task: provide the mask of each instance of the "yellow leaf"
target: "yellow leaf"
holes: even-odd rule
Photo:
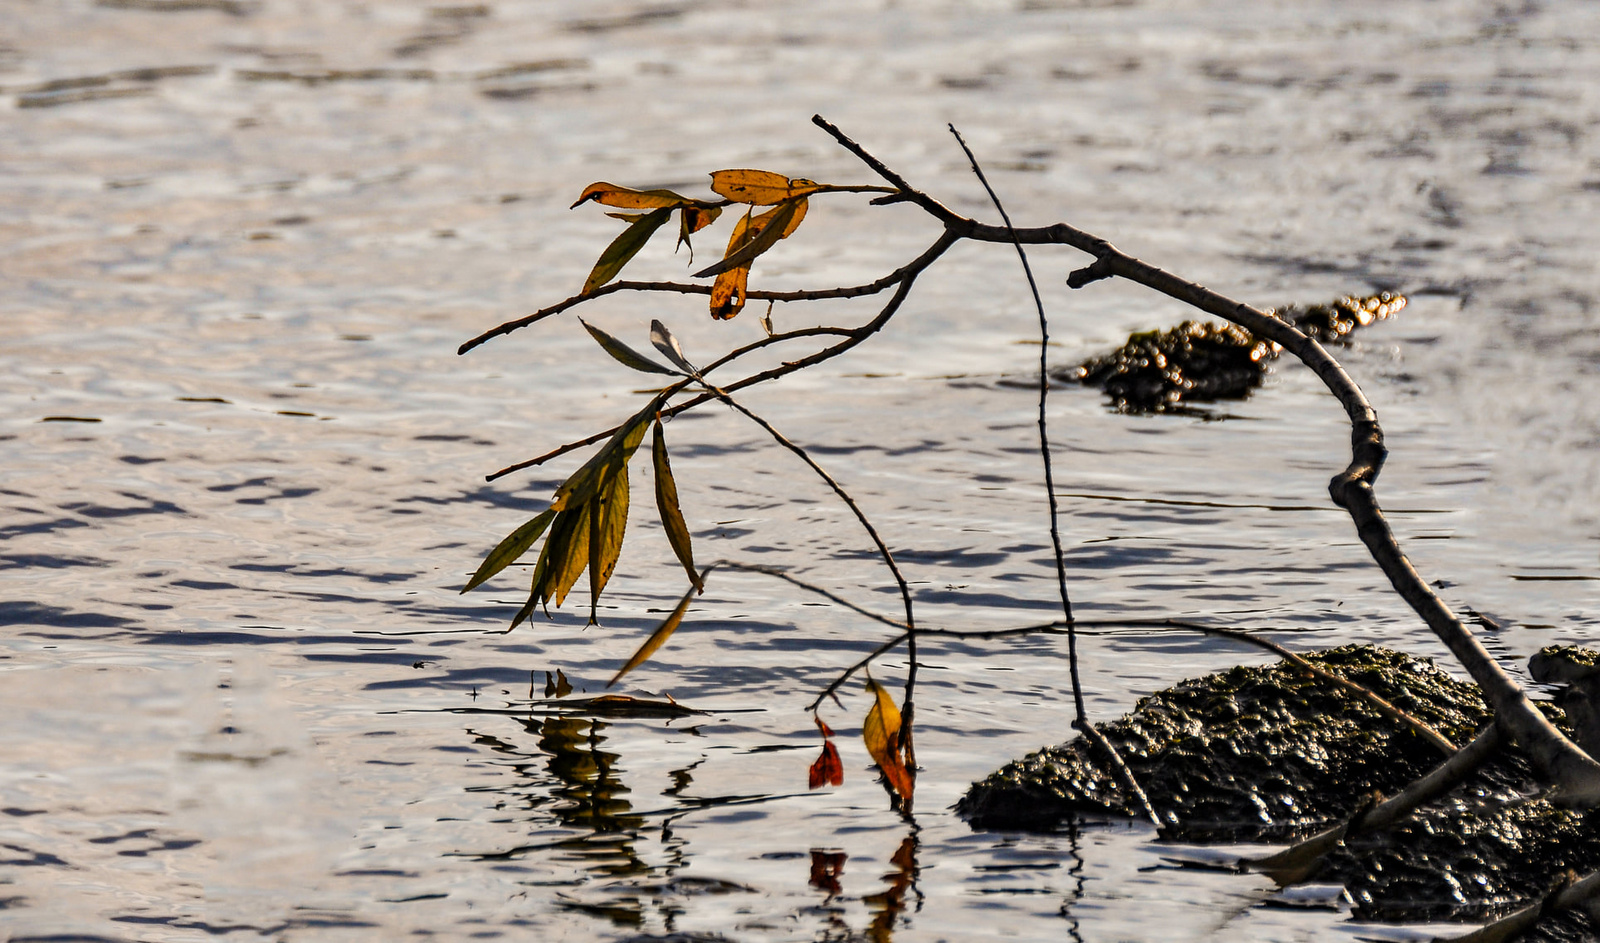
[[[597,182],[586,188],[580,197],[570,208],[574,208],[590,200],[606,205],[626,209],[648,209],[671,208],[693,204],[698,202],[671,191],[663,189],[637,190],[603,182]]]
[[[589,559],[588,551],[590,535],[589,521],[593,506],[592,502],[586,502],[575,511],[564,512],[561,516],[571,522],[560,535],[553,532],[545,547],[551,551],[551,564],[543,596],[546,602],[553,598],[557,606],[561,605],[570,590],[587,566]],[[563,538],[558,546],[552,547],[558,536]]]
[[[618,465],[606,485],[595,496],[590,518],[589,564],[591,599],[591,623],[597,622],[596,611],[600,595],[615,569],[624,539],[629,506],[629,488],[628,467],[625,462]]]
[[[803,178],[790,179],[774,172],[745,169],[733,169],[712,172],[711,189],[719,195],[733,202],[757,205],[773,205],[798,196],[802,196],[822,190],[824,186]]]
[[[915,782],[905,764],[900,742],[901,715],[889,692],[875,680],[867,678],[867,688],[876,698],[863,724],[862,734],[867,750],[895,792],[903,799],[908,800],[912,797]]]
[[[690,244],[692,260],[692,244],[690,240],[691,235],[700,231],[713,223],[720,215],[723,207],[717,206],[708,207],[692,206],[684,206],[680,212],[680,230],[678,245]]]
[[[695,273],[693,277],[710,277],[740,267],[749,267],[755,258],[768,250],[780,239],[785,238],[796,229],[806,213],[808,200],[801,198],[786,202],[768,211],[749,219],[742,230],[737,229],[724,258],[715,264]]]
[[[607,688],[613,686],[619,679],[653,655],[667,640],[678,627],[686,613],[698,585],[703,585],[704,573],[701,579],[689,588],[673,611],[607,684]]]
[[[730,319],[738,314],[744,306],[746,301],[748,274],[751,269],[746,265],[721,273],[713,285],[710,301],[711,315],[717,319]]]
[[[710,300],[710,311],[715,319],[728,319],[737,315],[745,304],[749,266],[744,265],[720,273],[713,285]],[[746,236],[754,222],[748,212],[737,221],[729,241],[727,254],[731,256],[747,242]]]
[[[603,447],[559,486],[552,498],[551,508],[557,512],[566,511],[570,506],[587,502],[602,481],[601,476],[612,462],[619,460],[625,465],[642,441],[646,427],[662,406],[663,398],[657,397],[623,423]]]

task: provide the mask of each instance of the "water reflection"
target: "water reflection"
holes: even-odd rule
[[[557,905],[571,913],[597,918],[621,930],[678,932],[678,922],[692,907],[703,916],[708,898],[762,895],[770,902],[784,900],[783,889],[682,872],[693,864],[685,821],[695,813],[722,807],[757,804],[779,797],[766,795],[690,796],[703,755],[664,771],[665,784],[659,793],[671,802],[662,808],[638,809],[633,800],[634,790],[624,781],[630,774],[614,739],[631,720],[617,721],[579,714],[505,715],[533,739],[534,749],[518,746],[517,739],[468,729],[474,745],[488,748],[506,760],[507,781],[477,790],[500,795],[492,808],[530,813],[510,821],[534,826],[533,834],[546,839],[475,856],[484,861],[506,861],[526,857],[559,862],[572,869],[571,877],[545,883],[564,887],[555,893]],[[792,875],[822,895],[819,903],[789,898],[787,920],[815,920],[818,940],[888,943],[925,901],[918,883],[919,828],[912,822],[874,884],[847,895],[845,875],[849,853],[840,848],[812,847],[807,854],[786,851],[761,857],[789,860],[810,870]],[[730,917],[750,912],[746,907],[709,905]]]

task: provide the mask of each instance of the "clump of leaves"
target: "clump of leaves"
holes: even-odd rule
[[[693,598],[719,563],[698,571],[667,447],[661,416],[674,396],[686,392],[708,394],[728,402],[770,430],[768,426],[703,377],[666,326],[652,321],[650,341],[662,360],[652,358],[595,325],[582,322],[591,337],[615,361],[635,371],[678,378],[617,427],[604,444],[557,489],[548,508],[506,536],[488,555],[461,592],[477,588],[531,551],[544,538],[532,575],[528,599],[512,619],[511,630],[522,624],[536,609],[562,605],[585,571],[589,574],[590,625],[597,622],[600,597],[616,566],[625,537],[630,503],[629,464],[649,428],[656,505],[666,536],[691,583],[673,610],[608,682],[609,687],[654,655],[681,625]],[[580,298],[609,284],[676,212],[678,216],[678,245],[691,245],[692,236],[716,222],[728,205],[746,205],[746,211],[735,222],[722,260],[695,273],[695,278],[714,278],[709,295],[711,316],[724,321],[744,308],[752,263],[797,229],[807,215],[809,197],[824,192],[895,192],[884,187],[827,185],[762,170],[737,169],[712,172],[710,188],[721,200],[696,199],[665,189],[633,189],[601,181],[585,188],[573,208],[591,202],[621,211],[606,214],[627,224],[601,254],[585,281]],[[908,801],[913,791],[907,748],[902,742],[901,714],[886,690],[869,680],[874,699],[863,728],[866,745],[896,796]],[[823,736],[823,755],[811,771],[812,788],[843,783],[843,766],[829,728],[817,717]]]
[[[709,308],[716,319],[735,317],[745,306],[751,264],[780,240],[790,236],[806,217],[809,196],[826,192],[894,192],[880,187],[843,187],[819,184],[805,178],[790,178],[773,172],[749,169],[731,169],[712,172],[710,189],[723,198],[719,201],[697,200],[666,189],[636,190],[600,181],[587,187],[572,208],[591,201],[604,205],[647,212],[606,214],[629,224],[603,252],[585,281],[582,293],[587,294],[617,278],[623,268],[676,211],[680,215],[678,246],[691,245],[689,237],[717,221],[725,206],[743,204],[749,207],[735,224],[722,260],[694,274],[694,278],[715,277]],[[772,206],[770,210],[755,215],[758,206]]]

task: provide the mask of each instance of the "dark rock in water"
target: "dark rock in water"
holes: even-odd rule
[[[1388,718],[1354,694],[1282,662],[1266,667],[1242,667],[1180,684],[1145,698],[1124,718],[1096,725],[1130,765],[1163,821],[1162,838],[1190,842],[1293,841],[1348,817],[1373,791],[1392,794],[1439,763],[1444,756],[1408,726]],[[1391,920],[1488,919],[1540,896],[1563,869],[1600,870],[1600,813],[1565,811],[1528,797],[1539,788],[1527,760],[1508,748],[1446,796],[1392,829],[1353,837],[1328,858],[1315,881],[1345,884],[1360,918]],[[972,787],[956,807],[975,827],[1052,830],[1070,821],[1134,815],[1129,800],[1097,750],[1080,738],[1013,762]],[[1462,744],[1490,717],[1476,686],[1457,681],[1428,660],[1369,646],[1348,646],[1303,656],[1313,663],[1366,687]],[[1585,916],[1551,922],[1546,940],[1584,929]]]
[[[1121,348],[1068,369],[1053,372],[1054,379],[1098,386],[1107,393],[1119,411],[1134,413],[1181,411],[1194,402],[1244,398],[1264,381],[1270,363],[1282,349],[1232,324],[1186,321],[1174,328],[1133,334]],[[1357,328],[1391,316],[1407,304],[1404,296],[1386,292],[1363,298],[1347,297],[1305,308],[1290,305],[1274,312],[1322,343],[1340,340]]]

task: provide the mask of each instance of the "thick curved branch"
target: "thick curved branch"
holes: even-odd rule
[[[1445,761],[1392,797],[1368,802],[1345,820],[1283,851],[1265,858],[1240,860],[1241,867],[1267,874],[1281,885],[1299,883],[1314,876],[1328,853],[1348,837],[1390,827],[1408,816],[1424,803],[1443,795],[1491,758],[1503,742],[1498,725],[1492,722],[1464,747],[1450,755]]]
[[[1553,801],[1580,803],[1600,800],[1600,764],[1567,739],[1541,712],[1473,634],[1424,581],[1401,550],[1379,506],[1372,486],[1387,455],[1375,410],[1339,363],[1317,342],[1282,320],[1129,256],[1102,241],[1065,226],[1039,232],[1071,231],[1062,241],[1088,251],[1099,250],[1096,264],[1110,275],[1121,276],[1230,321],[1261,337],[1279,344],[1312,370],[1344,407],[1351,423],[1351,461],[1330,483],[1330,497],[1350,514],[1360,537],[1399,595],[1418,613],[1482,689],[1506,732],[1523,747],[1552,785]],[[968,237],[988,241],[1010,241],[1012,232],[999,227],[977,227]]]

